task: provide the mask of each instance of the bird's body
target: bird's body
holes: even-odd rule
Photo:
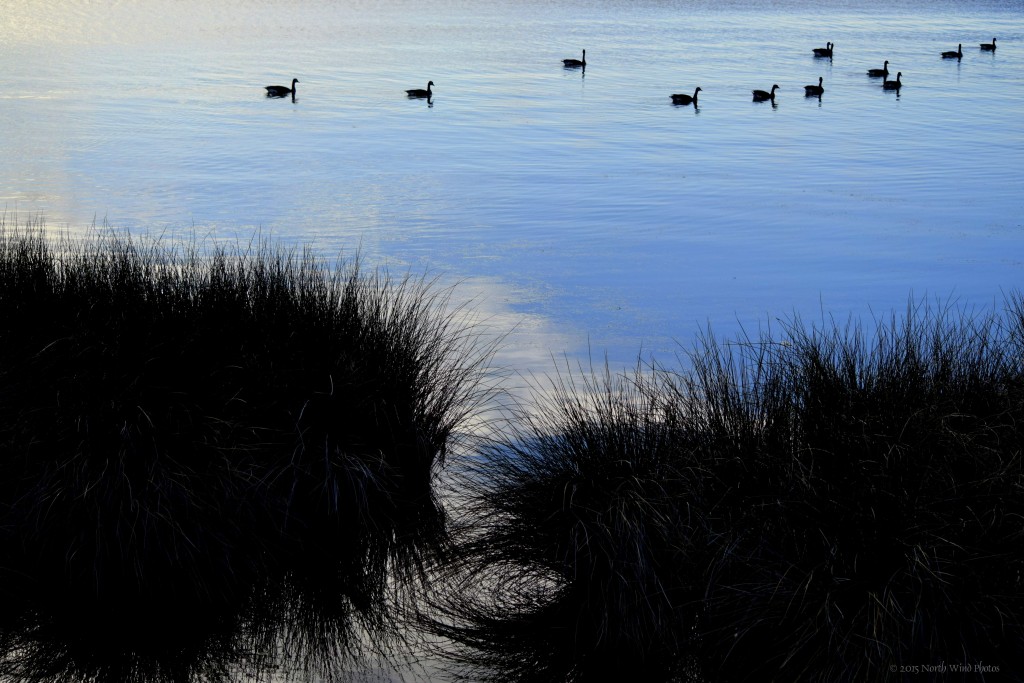
[[[996,38],[993,38],[991,43],[986,43],[980,44],[980,49],[983,51],[996,51]]]
[[[562,60],[565,67],[586,67],[586,59],[585,57],[586,53],[585,48],[582,52],[582,59],[574,59],[574,58]]]
[[[697,104],[698,93],[701,91],[701,87],[697,87],[692,96],[685,94],[673,94],[670,96],[673,104],[682,105]]]
[[[883,82],[883,88],[887,90],[899,90],[901,87],[901,72],[898,72],[896,80],[887,80]]]
[[[941,53],[942,58],[947,59],[956,59],[960,60],[962,57],[962,44],[958,44],[958,51],[946,51]]]
[[[834,44],[830,42],[827,42],[827,46],[824,48],[814,48],[813,52],[816,57],[826,57],[831,58],[833,55],[833,50]]]
[[[290,94],[294,96],[296,91],[295,87],[297,83],[299,83],[298,79],[293,78],[291,88],[279,85],[264,86],[267,92],[267,97],[283,97]]]
[[[753,101],[765,101],[770,100],[774,103],[775,95],[775,91],[781,86],[774,84],[771,89],[771,91],[757,90],[752,90],[753,97]]]
[[[823,83],[823,77],[819,77],[819,81],[817,85],[805,85],[805,96],[817,96],[819,97],[823,94],[824,90],[822,83]]]
[[[867,70],[867,75],[873,77],[885,77],[889,74],[888,67],[888,60],[886,60],[882,69],[875,68]]]
[[[434,85],[433,80],[429,81],[426,89],[412,89],[406,90],[407,96],[411,98],[425,98],[430,99],[432,96],[432,86]]]

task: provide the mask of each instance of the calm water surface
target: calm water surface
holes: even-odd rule
[[[100,4],[77,0],[7,0],[0,16],[0,120],[6,149],[0,160],[0,206],[9,224],[41,216],[49,227],[85,230],[104,224],[137,232],[249,238],[256,229],[290,244],[312,243],[328,256],[360,249],[369,262],[456,281],[499,328],[515,328],[503,361],[530,372],[550,367],[552,355],[633,363],[638,353],[668,360],[710,323],[721,336],[762,327],[779,318],[868,317],[904,307],[911,294],[985,307],[1022,282],[1024,255],[1024,2],[877,2],[638,0],[543,2],[536,0],[230,0],[142,0]],[[901,92],[887,92],[864,72],[886,61],[904,76]],[[262,85],[289,81],[299,78],[297,99],[267,100]],[[701,86],[700,107],[673,107],[668,95]],[[750,89],[781,85],[776,105],[751,103]],[[433,102],[406,99],[403,90],[436,82]],[[587,48],[587,71],[563,69],[560,61]],[[802,87],[824,77],[825,96],[805,99]],[[814,59],[811,49],[835,42],[834,60]],[[963,42],[963,61],[939,58]],[[998,37],[995,54],[977,47]]]
[[[453,281],[500,330],[516,329],[499,361],[522,371],[543,372],[562,356],[631,365],[639,353],[669,361],[709,323],[722,337],[794,316],[869,316],[902,309],[911,294],[987,307],[1024,279],[1024,1],[889,1],[513,0],[122,0],[4,0],[0,18],[0,206],[8,225],[42,217],[50,228],[84,232],[103,223],[141,233],[249,239],[256,230],[294,245],[312,243],[327,255],[360,250],[369,262]],[[886,92],[864,72],[886,61],[905,78],[901,92]],[[263,85],[288,82],[300,79],[297,101],[265,99]],[[700,85],[700,108],[671,106],[668,96]],[[777,105],[751,103],[750,89],[781,85]],[[434,101],[406,100],[403,90],[436,83]],[[824,97],[806,99],[802,87],[824,77]],[[561,68],[585,47],[587,72]],[[836,45],[832,62],[811,55],[829,40]],[[962,62],[938,58],[964,43]],[[996,53],[977,49],[995,35]]]

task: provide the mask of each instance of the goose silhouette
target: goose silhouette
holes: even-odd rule
[[[887,90],[899,90],[901,87],[901,72],[898,72],[896,80],[887,80],[883,82],[883,88]]]
[[[956,59],[960,60],[962,57],[962,43],[958,45],[958,51],[946,51],[941,53],[941,57],[945,59]]]
[[[873,77],[884,77],[889,74],[888,67],[889,60],[886,60],[882,69],[875,68],[867,70],[867,75]]]
[[[824,90],[822,85],[823,81],[823,77],[819,77],[819,81],[817,85],[805,85],[805,96],[815,96],[819,97],[823,94]]]
[[[582,52],[582,59],[563,59],[563,65],[570,68],[577,67],[586,67],[586,60],[585,56],[586,52],[585,48]]]
[[[781,87],[775,83],[772,87],[770,92],[762,90],[752,90],[753,97],[753,101],[764,101],[771,100],[774,104],[775,96],[775,91]]]
[[[983,51],[996,51],[996,38],[993,38],[991,43],[986,43],[980,44],[980,49]]]
[[[435,83],[431,80],[429,81],[426,89],[410,89],[406,90],[407,96],[411,98],[425,98],[430,99],[432,96],[432,87]]]
[[[682,105],[697,104],[698,93],[701,92],[701,88],[697,87],[692,96],[685,94],[673,94],[670,96],[673,104]]]
[[[283,97],[290,94],[294,96],[296,92],[295,84],[299,83],[298,79],[293,78],[291,88],[285,86],[277,85],[265,86],[267,93],[267,97]]]
[[[827,46],[824,48],[814,48],[813,51],[814,55],[818,57],[826,57],[830,58],[833,56],[833,52],[834,44],[830,42],[827,42]]]

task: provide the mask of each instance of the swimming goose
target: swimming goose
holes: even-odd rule
[[[901,72],[897,72],[897,77],[895,81],[887,80],[883,82],[883,88],[889,90],[899,90],[901,87]]]
[[[819,83],[816,85],[805,85],[805,96],[816,96],[820,97],[823,93],[824,89],[822,85],[823,81],[823,77],[819,77]]]
[[[774,104],[775,92],[781,86],[774,84],[769,92],[762,90],[752,90],[753,97],[753,101],[764,101],[771,100]]]
[[[265,86],[267,93],[267,97],[283,97],[290,94],[294,95],[296,91],[295,86],[299,81],[293,77],[291,89],[285,86],[277,85]]]
[[[882,69],[875,68],[867,70],[867,75],[874,77],[883,77],[887,76],[889,72],[887,67],[889,62],[890,61],[886,60]]]
[[[958,45],[958,51],[946,51],[941,53],[941,57],[945,59],[950,58],[954,58],[960,60],[962,57],[962,43]]]
[[[995,51],[996,47],[996,38],[992,38],[992,43],[986,43],[980,44],[980,49],[983,51]]]
[[[574,59],[564,59],[562,60],[565,67],[586,67],[586,61],[585,56],[586,52],[585,49],[582,52],[582,60]]]
[[[698,93],[701,91],[701,87],[697,87],[692,96],[684,94],[673,94],[670,96],[673,104],[682,105],[697,104]]]
[[[824,48],[814,48],[813,53],[818,57],[827,57],[831,58],[833,55],[833,50],[834,44],[830,42],[827,42],[827,46]]]
[[[428,82],[427,89],[413,89],[405,90],[409,98],[426,98],[430,99],[432,96],[432,87],[434,84],[432,80]]]

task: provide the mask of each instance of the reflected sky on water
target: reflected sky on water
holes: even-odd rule
[[[639,353],[669,360],[709,323],[724,337],[783,319],[882,315],[904,308],[909,296],[931,296],[969,306],[993,305],[1021,281],[1024,202],[1024,2],[695,2],[682,0],[582,3],[394,0],[386,2],[149,0],[106,4],[36,0],[7,6],[0,20],[0,112],[7,147],[0,161],[0,200],[9,224],[40,216],[52,229],[88,230],[95,224],[158,234],[248,239],[257,231],[295,245],[310,243],[327,255],[360,251],[368,262],[457,282],[496,326],[512,329],[503,362],[532,372],[565,355],[631,365]],[[891,93],[864,73],[888,60],[906,86]],[[264,85],[300,80],[295,101],[266,99]],[[776,105],[751,102],[750,90],[780,84]],[[698,106],[673,107],[668,95],[702,88]],[[588,69],[564,69],[561,60],[587,49]],[[405,93],[435,81],[432,101],[407,99]],[[834,59],[815,59],[811,49],[835,42]],[[821,77],[826,91],[820,100],[802,92]],[[963,42],[963,60],[939,58]],[[995,54],[976,47],[998,35]]]

